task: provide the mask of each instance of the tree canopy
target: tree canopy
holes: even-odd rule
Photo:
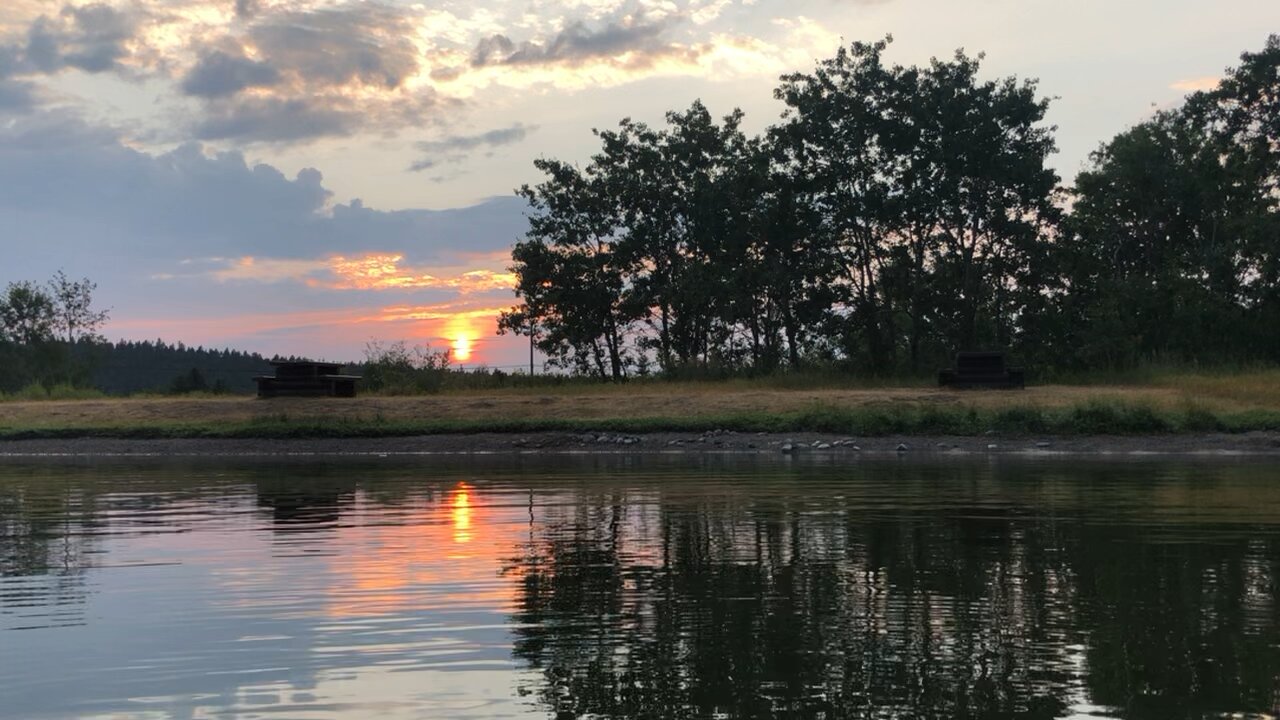
[[[883,56],[891,40],[850,45],[806,72],[785,75],[774,92],[785,108],[778,122],[757,136],[746,135],[738,109],[717,120],[701,102],[668,114],[661,128],[624,118],[614,130],[596,131],[601,148],[584,167],[546,158],[535,163],[547,179],[519,190],[531,207],[529,231],[512,253],[519,303],[501,317],[499,331],[530,334],[554,365],[614,380],[660,368],[664,373],[757,372],[831,361],[871,372],[919,371],[946,362],[955,351],[1001,347],[1045,367],[1117,368],[1164,360],[1203,363],[1280,359],[1280,225],[1280,36],[1272,36],[1261,52],[1245,53],[1215,89],[1190,95],[1181,107],[1157,113],[1101,146],[1069,189],[1051,169],[1055,129],[1044,121],[1049,105],[1033,80],[982,77],[982,55],[957,54],[922,66],[889,65]]]

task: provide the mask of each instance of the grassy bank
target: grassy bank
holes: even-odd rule
[[[1280,369],[1209,374],[1163,373],[1129,384],[1039,385],[1020,391],[946,391],[926,386],[779,385],[763,381],[629,383],[625,385],[571,385],[555,388],[452,392],[426,396],[331,399],[282,398],[267,400],[238,396],[41,399],[13,399],[0,403],[0,439],[79,437],[155,438],[214,437],[228,438],[383,437],[443,433],[570,431],[650,432],[725,429],[747,432],[827,432],[847,435],[928,434],[978,435],[992,431],[1003,434],[1143,434],[1280,430]]]
[[[1280,430],[1280,411],[1259,409],[1231,412],[1215,411],[1194,405],[1178,408],[1111,400],[1101,400],[1051,408],[1015,404],[1002,407],[954,406],[845,407],[823,404],[788,412],[749,411],[687,415],[635,415],[583,418],[568,416],[539,417],[409,418],[297,415],[281,412],[245,419],[183,420],[160,418],[104,421],[99,419],[0,427],[0,439],[69,438],[92,437],[127,438],[333,438],[389,437],[451,433],[515,433],[545,431],[646,433],[651,432],[695,432],[718,429],[746,432],[824,432],[854,436],[909,435],[980,435],[991,432],[1003,435],[1113,435]]]

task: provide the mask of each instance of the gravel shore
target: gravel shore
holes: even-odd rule
[[[855,437],[810,433],[771,434],[715,431],[703,433],[661,433],[639,434],[553,432],[522,434],[483,433],[377,438],[267,439],[125,439],[105,438],[41,439],[0,441],[0,457],[67,456],[222,456],[357,455],[514,453],[531,454],[580,453],[736,453],[843,456],[851,458],[867,454],[940,455],[1022,454],[1027,455],[1280,455],[1280,432],[1260,432],[1237,434],[1175,434],[1152,436],[915,436]]]

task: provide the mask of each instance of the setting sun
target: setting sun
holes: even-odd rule
[[[451,346],[453,359],[461,362],[465,362],[469,360],[472,354],[472,339],[464,334],[456,336],[452,341]]]
[[[474,346],[479,333],[474,321],[467,313],[458,313],[450,317],[442,335],[449,339],[451,358],[454,362],[465,363],[472,360],[475,350]]]

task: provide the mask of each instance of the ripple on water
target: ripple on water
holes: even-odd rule
[[[1096,462],[1029,460],[813,464],[755,459],[616,456],[608,458],[412,458],[395,461],[174,461],[0,463],[0,708],[15,717],[616,717],[1059,717],[1184,718],[1276,712],[1280,690],[1280,610],[1275,601],[1280,560],[1280,467],[1250,462]]]

